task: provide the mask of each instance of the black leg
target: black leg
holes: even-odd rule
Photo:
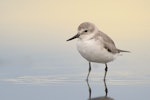
[[[91,96],[92,92],[90,85],[88,81],[86,81],[88,86],[89,92],[89,99],[87,100],[91,100]]]
[[[106,79],[106,75],[108,70],[107,63],[105,63],[105,70],[104,81]]]
[[[91,63],[89,61],[89,69],[87,77],[86,81],[87,80],[88,82],[88,78],[90,74],[91,70]]]
[[[107,98],[108,91],[107,87],[106,80],[104,80],[105,91],[105,95]]]

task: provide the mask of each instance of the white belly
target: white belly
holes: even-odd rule
[[[110,62],[110,61],[114,60],[114,59],[116,55],[109,52],[104,48],[103,49],[103,45],[98,41],[96,41],[92,39],[87,41],[78,40],[77,43],[77,48],[79,52],[82,56],[83,57],[87,60],[91,62],[104,63]]]

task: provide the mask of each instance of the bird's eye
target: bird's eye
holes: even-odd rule
[[[88,30],[83,31],[86,32],[88,32]]]

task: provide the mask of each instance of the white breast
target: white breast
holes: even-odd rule
[[[77,48],[79,52],[82,56],[83,57],[87,60],[91,62],[104,63],[110,62],[110,61],[114,60],[115,56],[115,55],[107,51],[103,46],[103,44],[99,41],[93,40],[95,39],[87,40],[83,40],[79,39],[77,42]]]

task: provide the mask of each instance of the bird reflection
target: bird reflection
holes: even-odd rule
[[[108,91],[107,87],[106,80],[103,80],[105,89],[105,96],[96,97],[92,98],[91,96],[92,94],[92,90],[88,81],[87,82],[89,93],[89,99],[87,100],[115,100],[113,98],[106,96],[108,95]]]

